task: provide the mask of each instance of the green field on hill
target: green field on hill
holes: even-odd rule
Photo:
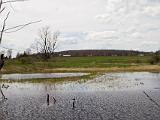
[[[17,73],[34,72],[56,72],[56,70],[61,69],[62,72],[65,67],[64,72],[65,70],[69,71],[73,71],[73,69],[76,69],[77,71],[81,71],[82,68],[84,69],[82,71],[85,71],[85,69],[89,71],[89,69],[93,70],[92,68],[96,69],[96,67],[98,71],[98,68],[110,69],[115,68],[123,68],[123,69],[131,67],[138,67],[143,66],[150,65],[149,61],[151,57],[152,56],[99,56],[81,57],[53,57],[47,60],[39,59],[41,58],[32,57],[28,56],[30,57],[22,57],[22,58],[6,60],[2,73],[14,73],[19,72]]]

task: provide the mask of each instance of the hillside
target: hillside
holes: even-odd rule
[[[136,51],[132,50],[68,50],[66,51],[56,52],[56,55],[61,56],[66,56],[64,55],[73,56],[138,56],[136,55],[142,56],[152,54],[151,52]]]

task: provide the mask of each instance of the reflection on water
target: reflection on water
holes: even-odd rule
[[[50,92],[76,92],[81,91],[79,92],[88,91],[99,91],[118,90],[126,90],[149,89],[159,89],[160,87],[160,73],[156,73],[140,72],[135,72],[133,73],[107,73],[103,75],[99,76],[96,77],[96,78],[89,80],[70,81],[53,83],[8,83],[10,87],[8,91],[10,93],[15,92],[18,94],[25,94],[23,93],[30,94],[36,94]]]
[[[129,119],[131,114],[133,119],[135,116],[133,115],[146,116],[150,116],[154,119],[155,116],[159,115],[159,109],[149,100],[144,95],[141,91],[157,91],[160,87],[160,73],[136,72],[133,73],[107,73],[103,75],[98,76],[94,79],[88,80],[70,81],[53,83],[5,83],[10,87],[7,89],[3,89],[3,91],[8,100],[4,101],[0,101],[0,120],[7,120],[14,119],[12,120],[31,119],[40,119],[51,120],[56,119],[60,120],[69,119],[91,119],[93,120],[99,116],[104,114],[103,119],[109,118],[113,119],[117,119],[119,117]],[[160,99],[159,91],[151,95],[156,100]],[[50,96],[48,104],[46,103],[48,94]],[[121,115],[114,118],[114,113]],[[55,98],[56,102],[52,99]],[[142,110],[144,112],[138,112]],[[75,106],[75,109],[72,107]],[[141,117],[138,118],[141,119]]]
[[[0,75],[0,79],[4,79],[11,80],[9,79],[16,80],[25,79],[40,78],[55,78],[68,77],[81,76],[89,74],[87,73],[36,73],[34,74],[4,74]]]

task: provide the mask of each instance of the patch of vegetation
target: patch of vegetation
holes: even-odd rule
[[[146,66],[151,64],[148,62],[151,57],[152,56],[98,56],[78,57],[51,57],[50,59],[46,60],[45,60],[41,58],[30,56],[26,57],[21,57],[16,59],[6,60],[4,67],[1,72],[4,73],[32,73],[55,72],[70,72],[68,71],[76,72],[80,72],[83,67],[83,70],[81,71],[85,71],[85,67],[87,72],[89,68],[92,71],[98,71],[97,67],[98,68],[107,69],[118,68],[125,69],[133,67],[137,67],[146,65]],[[57,70],[60,69],[62,70]],[[72,70],[75,69],[77,70]]]
[[[149,63],[153,65],[159,63],[160,61],[160,56],[155,54],[156,55],[154,55],[150,58]]]
[[[69,81],[74,81],[83,79],[84,80],[91,79],[100,74],[101,73],[92,72],[94,73],[89,73],[88,75],[80,76],[69,77],[55,78],[40,78],[28,79],[14,80],[0,80],[0,83],[3,83],[1,82],[6,83],[16,83],[14,82],[19,83],[26,83],[24,82],[31,83],[37,83],[46,82],[50,82],[54,83],[54,82]]]
[[[32,62],[33,59],[30,57],[21,57],[23,58],[19,58],[19,61],[23,64],[32,64],[33,60]]]

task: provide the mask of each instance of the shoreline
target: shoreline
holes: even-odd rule
[[[69,81],[86,80],[91,79],[96,77],[105,73],[108,73],[113,72],[111,73],[118,72],[160,72],[160,65],[143,65],[139,66],[135,66],[119,68],[118,67],[104,68],[60,68],[48,69],[44,69],[36,71],[37,70],[25,71],[24,70],[13,72],[13,71],[11,72],[4,69],[2,69],[1,74],[18,74],[37,73],[53,73],[60,72],[58,73],[73,72],[84,72],[89,73],[88,75],[80,76],[67,77],[57,78],[37,78],[31,79],[13,80],[0,80],[0,83],[4,82],[5,83],[22,83],[26,82],[32,83],[49,82],[51,83],[65,81]]]
[[[21,73],[54,73],[59,72],[63,73],[68,72],[87,72],[91,73],[96,72],[102,72],[100,73],[107,72],[160,72],[160,65],[141,65],[137,66],[123,67],[110,67],[108,68],[104,67],[106,68],[101,67],[97,67],[81,68],[83,67],[77,68],[79,67],[75,68],[43,68],[45,69],[41,68],[37,69],[39,68],[31,68],[25,69],[27,68],[19,67],[19,68],[14,70],[12,69],[7,68],[3,68],[0,73],[3,74]]]

